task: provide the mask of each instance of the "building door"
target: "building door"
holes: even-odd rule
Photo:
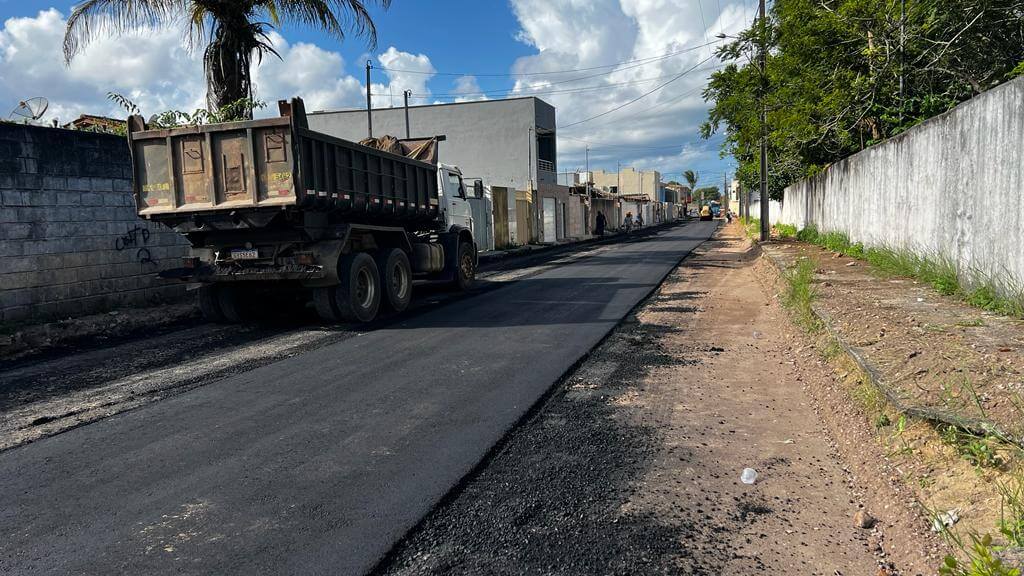
[[[509,228],[509,219],[508,188],[504,187],[492,187],[494,233],[495,249],[505,249],[510,245]]]
[[[556,226],[557,206],[556,199],[551,197],[544,197],[542,201],[543,223],[543,241],[546,243],[554,243],[557,239],[557,224]]]

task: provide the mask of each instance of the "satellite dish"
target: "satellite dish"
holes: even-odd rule
[[[33,97],[21,102],[10,114],[10,118],[15,119],[20,118],[27,122],[39,120],[45,113],[48,107],[48,100],[43,97]]]

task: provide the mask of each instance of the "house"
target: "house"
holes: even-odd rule
[[[400,138],[445,135],[445,140],[439,144],[439,161],[458,166],[468,180],[480,179],[491,189],[495,218],[494,226],[495,244],[498,248],[540,240],[542,229],[541,197],[563,198],[566,192],[557,186],[555,108],[535,97],[412,106],[408,107],[408,127],[405,108],[372,109],[373,135],[392,135]],[[307,115],[310,129],[352,141],[359,141],[368,135],[367,110],[315,111]],[[562,215],[556,214],[555,230],[566,230],[567,226],[558,222]]]

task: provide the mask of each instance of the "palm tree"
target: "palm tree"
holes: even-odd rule
[[[683,176],[686,181],[690,187],[691,195],[696,191],[696,186],[699,179],[699,173],[693,170],[687,170],[683,172]]]
[[[386,9],[391,0],[85,0],[74,9],[68,20],[64,38],[64,56],[67,64],[95,38],[125,33],[138,28],[183,23],[187,25],[187,47],[192,50],[205,43],[203,59],[207,83],[207,103],[210,111],[214,112],[227,105],[245,99],[252,99],[251,68],[253,55],[258,63],[266,54],[276,54],[267,35],[268,29],[283,24],[303,24],[319,29],[340,40],[345,38],[346,30],[353,30],[357,35],[366,37],[372,49],[376,44],[376,30],[367,8],[372,2]]]

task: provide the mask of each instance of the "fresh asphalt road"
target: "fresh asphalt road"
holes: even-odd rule
[[[565,371],[594,346],[694,248],[712,234],[716,224],[695,222],[648,236],[385,327],[197,388],[181,395],[0,453],[0,574],[361,574],[371,569],[396,542],[465,476]]]

